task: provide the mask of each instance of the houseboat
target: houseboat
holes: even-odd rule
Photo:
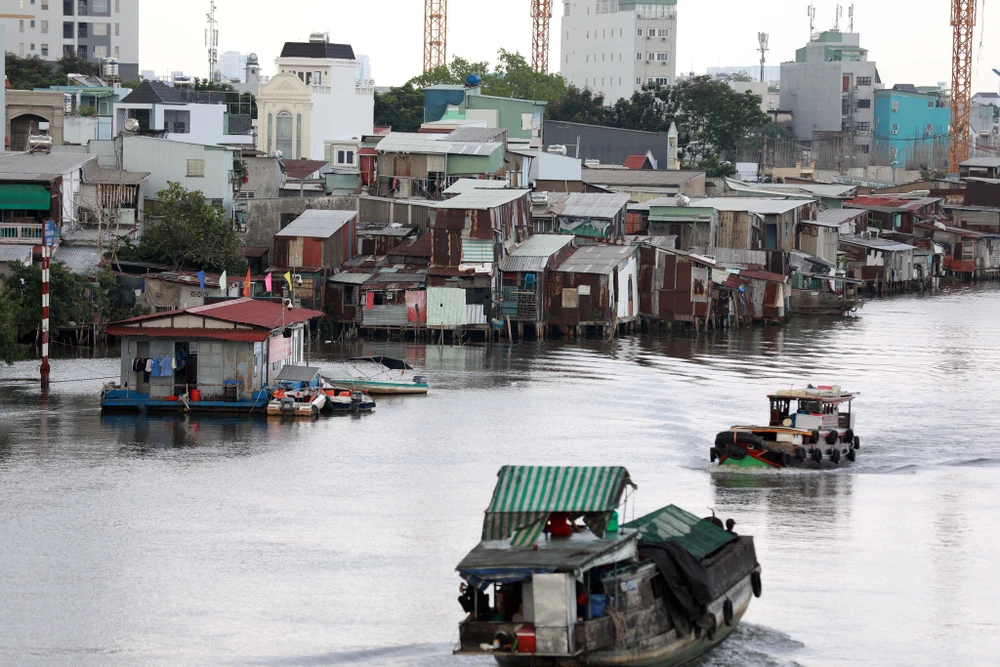
[[[325,378],[330,385],[347,387],[376,395],[395,395],[428,394],[429,388],[425,375],[406,373],[415,370],[406,361],[384,356],[355,357],[349,360],[355,372],[355,376],[342,378]]]
[[[635,488],[626,469],[619,467],[536,467],[503,466],[491,502],[485,514],[481,541],[456,567],[462,579],[459,601],[467,616],[459,625],[458,655],[490,655],[504,667],[585,667],[622,666],[671,667],[695,659],[725,639],[738,625],[754,596],[761,595],[761,581],[752,538],[736,535],[731,519],[726,530],[716,518],[701,519],[672,504],[619,527],[617,512],[628,489]]]
[[[304,354],[305,328],[312,319],[322,317],[323,312],[284,306],[280,303],[244,298],[238,298],[195,307],[163,312],[114,323],[107,328],[107,334],[121,338],[121,368],[119,381],[104,386],[101,398],[102,411],[111,412],[171,411],[251,413],[263,414],[282,369],[302,362]]]
[[[770,423],[766,426],[735,426],[718,434],[710,453],[710,461],[729,466],[778,468],[795,467],[815,468],[834,467],[856,460],[861,438],[854,433],[855,416],[851,409],[852,403],[858,394],[845,392],[838,386],[810,386],[804,389],[779,391],[769,396],[770,406]]]

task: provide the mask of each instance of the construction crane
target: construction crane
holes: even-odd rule
[[[552,16],[552,6],[553,0],[531,0],[531,14],[533,26],[532,41],[532,66],[535,71],[543,73],[548,73],[549,57],[550,25]]]
[[[971,124],[971,99],[973,35],[976,22],[976,0],[952,0],[951,23],[953,30],[953,62],[951,102],[951,118],[949,168],[951,173],[958,173],[960,163],[968,159],[972,137]]]
[[[447,50],[446,46],[447,26],[447,0],[425,0],[424,39],[424,54],[423,71],[426,72],[447,64]]]

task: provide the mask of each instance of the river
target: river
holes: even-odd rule
[[[476,544],[497,471],[502,464],[613,464],[626,466],[637,484],[638,513],[673,502],[703,516],[713,509],[755,538],[765,589],[736,633],[699,665],[994,665],[1000,649],[1000,585],[995,564],[1000,546],[1000,400],[1000,290],[995,285],[876,300],[848,320],[797,319],[787,326],[696,336],[637,337],[605,342],[446,347],[386,343],[324,349],[322,367],[360,351],[405,354],[427,373],[433,390],[427,398],[383,399],[374,414],[297,424],[238,419],[102,417],[96,404],[103,377],[116,374],[117,359],[57,359],[53,364],[53,390],[42,409],[37,385],[15,379],[37,375],[37,362],[21,362],[0,372],[0,664],[90,665],[268,664],[491,665],[491,661],[450,657],[461,613],[455,564]],[[863,395],[855,405],[862,448],[855,466],[831,472],[724,473],[708,463],[708,449],[718,430],[767,418],[766,392],[811,382],[836,382]]]

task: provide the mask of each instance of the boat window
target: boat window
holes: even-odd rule
[[[809,400],[799,400],[798,412],[803,413],[823,413],[824,411],[822,406],[819,401]]]

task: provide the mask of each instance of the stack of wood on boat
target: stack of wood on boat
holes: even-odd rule
[[[504,666],[679,665],[701,654],[729,636],[747,610],[752,597],[761,593],[760,571],[752,539],[724,529],[716,519],[701,519],[672,505],[620,526],[617,511],[627,491],[635,488],[626,469],[619,467],[539,467],[507,466],[501,469],[493,497],[485,516],[481,542],[456,567],[464,581],[459,601],[469,616],[460,624],[458,654],[489,654]]]

